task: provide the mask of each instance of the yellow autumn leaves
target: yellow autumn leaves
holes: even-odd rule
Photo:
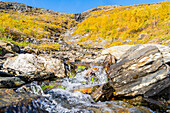
[[[91,14],[86,20],[81,23],[78,24],[77,29],[74,33],[74,35],[77,34],[83,34],[88,33],[89,35],[80,39],[79,42],[80,43],[84,41],[91,40],[95,42],[97,38],[102,38],[102,39],[110,41],[106,46],[110,46],[123,44],[124,41],[129,40],[128,44],[140,44],[147,43],[151,40],[155,39],[157,43],[158,42],[161,42],[161,44],[165,44],[169,43],[167,41],[169,37],[170,40],[170,32],[169,34],[170,29],[169,24],[170,26],[170,2],[162,2],[162,3],[147,5],[126,6],[118,8],[113,9],[108,11],[98,11],[91,13]],[[138,38],[140,34],[145,34],[145,38],[138,40]],[[114,37],[115,41],[112,40]]]

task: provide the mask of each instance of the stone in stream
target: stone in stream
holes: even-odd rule
[[[108,75],[110,78],[109,87],[111,87],[115,90],[114,92],[114,96],[132,96],[143,95],[146,97],[154,96],[160,92],[164,89],[170,86],[170,70],[169,66],[170,60],[170,49],[168,46],[158,45],[136,45],[129,49],[126,53],[121,56],[119,61],[115,64],[111,65],[111,67],[107,71]],[[93,98],[97,98],[102,97],[102,95],[105,95],[104,91],[101,87],[101,91],[97,91],[103,94],[101,95],[97,93],[95,92],[92,94]],[[96,93],[97,95],[94,94]]]
[[[7,59],[3,66],[6,70],[8,68],[12,69],[17,70],[24,73],[25,74],[29,73],[30,72],[47,72],[54,73],[56,77],[64,77],[65,75],[64,71],[65,71],[64,67],[64,63],[61,62],[61,60],[52,58],[49,56],[40,56],[29,54],[19,54],[18,56],[12,57]]]

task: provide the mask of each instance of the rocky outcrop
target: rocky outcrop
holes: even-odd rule
[[[87,59],[83,59],[80,61],[85,62],[91,62],[95,64],[95,65],[99,65],[104,66],[105,64],[103,63],[107,63],[104,61],[111,59],[107,56],[111,56],[113,61],[114,61],[113,64],[116,62],[113,60],[120,60],[120,57],[124,54],[125,54],[126,51],[130,48],[134,46],[135,45],[122,45],[120,46],[115,46],[108,48],[101,50],[103,51],[98,51],[95,57],[96,58],[91,59],[93,58],[89,59],[91,58]]]
[[[26,82],[40,81],[47,80],[51,79],[56,77],[54,73],[52,72],[39,71],[35,71],[33,72],[29,72],[25,74],[21,74],[19,77]]]
[[[122,54],[121,60],[116,64],[112,65],[108,71],[109,76],[112,81],[112,85],[116,91],[116,95],[132,96],[144,94],[146,96],[152,96],[158,93],[162,90],[170,85],[169,81],[170,69],[168,64],[170,56],[170,49],[165,46],[144,45],[137,45],[128,50],[123,56]]]
[[[169,79],[170,73],[170,69],[169,65],[170,61],[170,49],[168,46],[158,45],[136,45],[131,48],[122,55],[117,63],[110,66],[109,70],[107,70],[108,75],[110,78],[109,86],[107,82],[107,84],[101,87],[107,87],[105,88],[101,88],[100,92],[102,92],[104,96],[105,95],[105,90],[104,89],[111,89],[108,87],[112,87],[114,91],[114,96],[132,96],[143,95],[146,97],[150,97],[155,95],[159,93],[164,89],[170,86],[170,77]],[[101,95],[98,92],[96,96],[93,92],[93,97],[96,98]]]
[[[0,9],[7,10],[13,10],[21,13],[28,12],[43,13],[57,14],[59,13],[48,9],[46,9],[38,8],[26,5],[21,3],[11,2],[4,2],[0,1]]]
[[[40,56],[29,54],[21,54],[15,57],[12,57],[7,59],[3,66],[5,68],[9,68],[20,71],[21,72],[26,74],[30,72],[35,72],[33,71],[38,72],[36,71],[49,72],[54,73],[56,77],[64,77],[65,73],[64,75],[64,64],[60,61],[62,60],[52,58],[49,56]]]
[[[40,71],[41,72],[34,71],[36,72],[31,72],[19,74],[19,72],[15,70],[10,69],[6,69],[10,72],[8,73],[1,71],[0,72],[0,88],[13,88],[18,87],[23,85],[34,81],[38,81],[49,80],[55,78],[55,77],[54,73],[50,72],[46,72]]]

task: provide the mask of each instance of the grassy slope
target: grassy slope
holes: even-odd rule
[[[13,3],[13,5],[7,5],[12,3],[0,2],[0,39],[3,40],[7,40],[20,45],[23,46],[25,46],[29,44],[23,41],[26,39],[31,38],[35,38],[39,39],[44,38],[56,38],[57,34],[58,36],[66,30],[72,27],[77,23],[74,18],[74,15],[65,13],[60,13],[52,11],[45,9],[36,8],[22,4],[18,3]],[[17,9],[14,8],[18,5],[23,8]],[[43,47],[43,45],[39,45],[42,47]],[[21,9],[24,9],[22,12]],[[27,10],[28,11],[23,11],[26,10]],[[52,48],[54,46],[53,44]]]
[[[106,11],[100,10],[102,11],[96,11],[91,13],[89,17],[81,23],[78,24],[76,31],[74,31],[73,35],[77,34],[82,35],[86,33],[90,34],[89,35],[80,39],[78,43],[78,44],[82,44],[84,42],[88,40],[89,41],[96,42],[100,43],[101,40],[97,40],[101,38],[104,40],[107,40],[111,43],[108,43],[104,46],[122,45],[124,41],[129,40],[131,40],[129,42],[124,44],[142,44],[147,43],[152,40],[154,39],[156,43],[165,44],[165,45],[170,43],[170,12],[170,2],[163,2],[161,3],[155,4],[137,5],[129,6],[125,6]],[[139,39],[138,38],[140,34],[145,34],[145,38]],[[93,46],[94,43],[91,43],[88,45]]]

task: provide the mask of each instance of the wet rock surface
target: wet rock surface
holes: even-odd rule
[[[35,95],[31,94],[27,95],[29,94],[16,93],[13,89],[6,89],[2,88],[4,89],[0,89],[0,112],[5,112],[6,110],[6,112],[10,111],[10,107],[12,107],[20,104],[20,106],[22,101],[23,103],[23,104],[27,105],[28,103],[36,99],[38,97]]]

